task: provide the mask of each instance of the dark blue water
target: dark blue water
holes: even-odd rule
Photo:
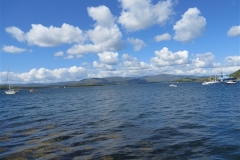
[[[0,99],[0,159],[16,159],[20,158],[33,159],[103,159],[107,160],[114,159],[236,159],[240,159],[240,84],[232,85],[228,85],[216,84],[208,86],[202,86],[201,83],[178,83],[178,88],[172,88],[166,83],[153,84],[124,85],[112,86],[90,87],[47,89],[40,89],[39,92],[31,93],[27,90],[20,90],[18,94],[14,95],[5,95],[1,90]]]

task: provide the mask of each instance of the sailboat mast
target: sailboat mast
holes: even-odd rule
[[[211,72],[209,67],[210,80],[211,82]]]
[[[6,82],[7,83],[5,84],[9,86],[9,90],[10,88],[10,83],[8,83],[8,79],[9,71],[9,67],[8,69]]]

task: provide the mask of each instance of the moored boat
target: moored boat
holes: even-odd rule
[[[221,73],[219,77],[218,76],[218,81],[221,82],[222,82],[235,81],[236,83],[237,78],[228,76],[228,75]],[[231,83],[232,82],[230,82],[230,83]]]
[[[230,80],[225,82],[227,84],[236,84],[238,82]]]
[[[38,90],[32,89],[30,89],[29,92],[38,92]]]
[[[9,70],[7,76],[8,90],[5,91],[5,94],[16,94],[18,92],[16,90],[12,89],[11,89],[9,81],[8,83],[8,78]]]
[[[8,90],[7,91],[6,89],[5,94],[16,94],[17,92],[13,89],[8,88],[10,89]]]
[[[201,84],[203,85],[207,85],[214,84],[208,81],[206,81]]]
[[[172,84],[170,85],[168,86],[170,87],[177,87],[177,85]]]

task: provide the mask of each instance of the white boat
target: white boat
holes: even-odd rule
[[[215,79],[213,81],[210,75],[210,81],[207,83],[214,84],[219,83],[219,81],[217,81],[216,76],[215,74]]]
[[[235,77],[231,77],[227,75],[222,73],[222,70],[221,73],[219,76],[217,80],[220,82],[224,82],[227,83],[225,82],[231,81],[236,82],[237,78]],[[232,82],[228,82],[230,83]]]
[[[6,89],[5,94],[16,94],[17,92],[15,90],[11,89],[7,90]]]
[[[29,92],[38,92],[38,90],[32,89],[30,89]]]
[[[224,83],[229,84],[236,84],[238,82],[234,81],[230,80],[231,81],[227,81]]]
[[[170,85],[168,86],[170,87],[177,87],[177,85],[172,84]]]
[[[219,83],[219,81],[213,80],[215,81],[211,81],[210,80],[211,84]]]
[[[7,79],[7,84],[8,82],[9,89],[5,91],[5,94],[16,94],[18,92],[16,91],[15,90],[10,88],[10,83],[8,81],[8,76],[9,72],[8,70]]]
[[[214,83],[214,81],[210,80],[212,79],[210,74],[209,75],[210,75],[209,79],[210,79],[209,81],[205,81],[201,84],[204,85],[210,85]],[[209,73],[210,73],[210,69],[209,68]]]
[[[210,82],[203,82],[202,85],[209,85],[213,83]]]

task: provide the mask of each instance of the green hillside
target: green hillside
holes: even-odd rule
[[[142,80],[145,80],[150,83],[154,82],[156,83],[160,82],[173,81],[178,81],[180,79],[188,79],[185,81],[189,81],[189,79],[196,79],[200,78],[199,76],[187,75],[180,75],[164,74],[158,74],[160,75],[149,76],[141,77]]]
[[[235,78],[240,79],[240,68],[239,70],[231,74],[230,73],[230,77],[237,77]]]

